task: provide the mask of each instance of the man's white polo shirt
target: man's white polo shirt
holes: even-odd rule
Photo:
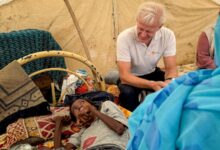
[[[176,41],[174,33],[169,29],[165,27],[161,27],[156,33],[148,47],[146,44],[139,42],[137,36],[137,27],[135,26],[130,28],[129,28],[120,33],[117,39],[117,61],[131,62],[131,73],[137,76],[139,76],[151,73],[154,71],[157,64],[161,57],[172,56],[176,55]]]

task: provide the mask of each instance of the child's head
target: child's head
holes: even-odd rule
[[[71,105],[70,106],[70,113],[72,120],[76,122],[79,126],[88,127],[93,122],[95,117],[91,114],[90,109],[90,107],[94,107],[94,105],[91,101],[84,99],[78,99],[74,101],[73,101]]]

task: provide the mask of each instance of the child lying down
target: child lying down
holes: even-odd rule
[[[58,116],[55,119],[56,125],[55,129],[54,148],[61,148],[69,150],[76,149],[80,146],[80,149],[94,150],[105,149],[109,149],[120,150],[125,149],[129,138],[129,134],[127,128],[127,120],[124,115],[118,107],[117,105],[110,101],[103,102],[99,108],[94,105],[90,101],[83,99],[76,99],[70,106],[70,110],[71,118],[81,129],[79,133],[75,133],[69,138],[69,142],[65,145],[61,144],[61,127],[71,119],[68,117],[64,117]]]

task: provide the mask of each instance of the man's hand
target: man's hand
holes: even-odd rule
[[[173,80],[171,79],[169,80],[165,80],[165,83],[168,84]]]
[[[151,86],[154,91],[157,91],[161,89],[167,85],[167,83],[162,81],[150,81]]]

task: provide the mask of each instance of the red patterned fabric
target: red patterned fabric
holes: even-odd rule
[[[85,142],[83,144],[83,149],[86,149],[93,144],[96,138],[96,136],[92,137],[91,137],[85,140]]]
[[[24,119],[20,119],[15,123],[13,123],[8,126],[7,133],[6,142],[3,146],[2,149],[7,149],[11,146],[10,145],[18,141],[23,140],[26,138],[28,138],[28,133],[25,127],[24,123]]]
[[[41,133],[43,138],[45,139],[49,139],[54,137],[54,134],[55,124],[53,120],[54,117],[57,116],[65,116],[65,115],[69,116],[69,107],[51,107],[52,115],[43,116],[39,117],[36,117],[36,119],[37,125]],[[70,135],[74,133],[75,132],[71,131],[70,127],[71,125],[67,127],[64,127],[62,132],[64,132],[70,134]]]
[[[30,137],[38,137],[42,138],[46,140],[52,139],[54,136],[55,124],[53,120],[54,117],[56,116],[60,116],[69,115],[69,107],[51,107],[51,109],[52,115],[48,115],[35,117],[31,117],[24,119],[20,119],[15,122],[16,123],[10,124],[7,128],[7,134],[6,141],[3,146],[2,148],[7,149],[9,149],[11,145],[21,140],[23,140]],[[62,132],[62,134],[67,135],[71,135],[74,133],[79,132],[79,128],[78,128],[73,124],[75,123],[71,123],[70,125],[63,127]]]

